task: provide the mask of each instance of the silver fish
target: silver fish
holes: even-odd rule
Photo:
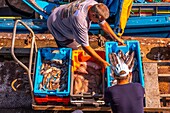
[[[112,57],[114,62],[113,61],[114,65],[112,66],[116,66],[118,63],[117,55],[114,53],[112,53]]]
[[[126,56],[123,54],[122,50],[119,50],[118,52],[118,56],[122,59],[123,59],[124,62],[126,60]]]
[[[66,84],[62,84],[60,89],[59,90],[59,91],[63,91],[67,86]]]
[[[130,73],[131,72],[132,72],[136,59],[137,58],[134,58],[129,66]]]
[[[125,63],[129,66],[131,63],[134,57],[135,53],[134,51],[133,51],[128,58],[128,60],[127,58]]]
[[[112,54],[109,54],[109,58],[112,65],[114,65],[114,61],[112,57]]]

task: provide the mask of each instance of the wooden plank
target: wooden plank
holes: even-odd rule
[[[143,60],[143,62],[150,63],[169,63],[170,61],[170,60],[156,60],[158,61],[154,60],[152,60],[146,59],[148,60]]]
[[[145,87],[145,93],[146,107],[148,107],[159,108],[160,106],[160,96],[159,89],[158,78],[157,63],[143,63],[144,71]]]
[[[65,111],[71,111],[79,109],[83,111],[111,111],[111,108],[109,107],[91,107],[87,106],[89,107],[85,106],[81,107],[71,106],[63,106],[49,105],[37,105],[33,104],[32,107],[34,110],[50,110]],[[157,112],[166,111],[170,111],[170,107],[162,107],[158,108],[152,107],[144,107],[144,111],[147,112]]]
[[[38,105],[32,104],[32,108],[35,110],[50,110],[65,111],[71,111],[79,109],[83,111],[111,111],[111,108],[109,107],[91,107],[87,106],[89,107],[85,106],[81,107],[71,106],[63,106],[49,105]],[[152,107],[144,107],[144,111],[147,112],[159,112],[166,111],[170,111],[170,107],[162,107],[158,108]]]
[[[162,77],[160,76],[164,77],[165,75],[165,77],[169,75],[170,75],[170,66],[169,62],[167,63],[158,63],[158,74],[159,72],[158,76],[159,76]],[[160,65],[159,66],[159,64],[160,64]]]
[[[87,106],[78,107],[76,106],[63,106],[49,105],[38,105],[32,104],[32,108],[35,110],[54,110],[67,111],[71,111],[79,109],[79,110],[86,111],[111,111],[111,108],[109,107],[101,107]]]
[[[166,97],[170,98],[170,94],[160,94],[160,97]]]
[[[152,107],[145,107],[144,110],[146,112],[157,112],[168,111],[168,113],[170,112],[170,107],[162,107],[158,108]]]
[[[170,74],[158,74],[158,77],[170,77]]]
[[[170,111],[163,111],[163,113],[169,113]]]

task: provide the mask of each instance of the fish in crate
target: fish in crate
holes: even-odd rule
[[[114,52],[110,53],[109,56],[110,61],[112,66],[111,67],[111,75],[114,75],[114,71],[113,71],[116,66],[120,64],[122,66],[123,66],[122,64],[129,66],[127,67],[129,68],[125,70],[128,71],[131,73],[132,73],[129,79],[129,83],[130,82],[134,81],[133,82],[137,81],[135,82],[139,81],[138,73],[135,73],[135,71],[137,71],[136,65],[135,67],[134,67],[136,60],[135,55],[135,51],[129,51],[125,54],[121,51],[123,50],[119,50],[117,54]],[[118,84],[117,83],[117,81],[115,79],[112,81],[112,85]]]
[[[85,53],[83,50],[74,50],[72,56],[72,70],[71,83],[70,100],[71,104],[73,104],[79,106],[87,104],[92,105],[98,106],[100,105],[104,105],[104,99],[103,101],[104,91],[104,82],[105,78],[104,74],[105,72],[105,68],[100,65],[94,58],[86,54]],[[105,52],[103,51],[96,51],[96,53],[100,55],[104,60],[105,58]]]
[[[67,68],[68,60],[63,61],[59,59],[54,59],[50,61],[44,60],[42,65],[41,68],[40,73],[43,77],[42,81],[39,85],[39,89],[42,90],[57,90],[62,91],[66,89],[67,79],[68,70]]]
[[[97,64],[93,62],[89,61],[85,62],[80,62],[80,67],[77,68],[74,72],[74,88],[73,90],[74,94],[88,93],[99,94],[101,93],[100,85],[102,84],[102,74],[101,69],[103,68]]]

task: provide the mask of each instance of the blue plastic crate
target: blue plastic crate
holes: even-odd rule
[[[51,96],[61,96],[59,97],[69,96],[70,92],[70,87],[71,87],[70,83],[71,83],[70,79],[71,75],[71,65],[72,53],[72,49],[70,48],[39,48],[38,51],[37,55],[36,70],[34,80],[34,95],[42,97]],[[68,74],[67,78],[68,76],[67,83],[67,87],[66,89],[62,91],[56,90],[51,90],[45,89],[47,90],[41,90],[39,89],[39,85],[42,81],[43,77],[44,76],[40,74],[41,67],[43,62],[42,63],[43,58],[45,60],[51,60],[55,59],[64,60],[68,59],[69,60],[68,63],[67,67],[68,69]],[[55,49],[55,53],[52,53],[52,51],[54,51]]]
[[[140,44],[139,42],[135,40],[130,40],[132,41],[125,41],[126,46],[119,46],[117,42],[106,42],[105,46],[106,54],[106,61],[110,63],[109,54],[113,52],[118,53],[119,49],[120,51],[121,49],[124,54],[130,50],[135,51],[135,57],[137,61],[135,64],[135,67],[138,68],[138,73],[139,81],[144,88],[144,80],[143,71],[142,64],[141,55],[140,48]],[[107,67],[107,82],[108,80],[107,85],[108,87],[112,86],[112,80],[114,80],[113,76],[111,74],[111,68],[109,67]],[[133,75],[133,72],[132,73]]]

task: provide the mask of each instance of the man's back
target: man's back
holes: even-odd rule
[[[52,14],[49,17],[47,21],[48,28],[52,33],[55,38],[59,41],[65,41],[68,39],[76,39],[77,42],[83,45],[89,45],[88,36],[88,31],[90,27],[91,22],[88,17],[87,19],[88,11],[88,6],[92,5],[97,4],[97,2],[93,0],[77,0],[73,2],[72,2],[69,4],[62,5],[54,10]]]
[[[142,113],[144,112],[143,109],[144,90],[144,88],[138,83],[127,83],[129,84],[117,85],[113,86],[108,88],[105,93],[105,102],[110,103],[111,107],[113,111],[113,113]]]

